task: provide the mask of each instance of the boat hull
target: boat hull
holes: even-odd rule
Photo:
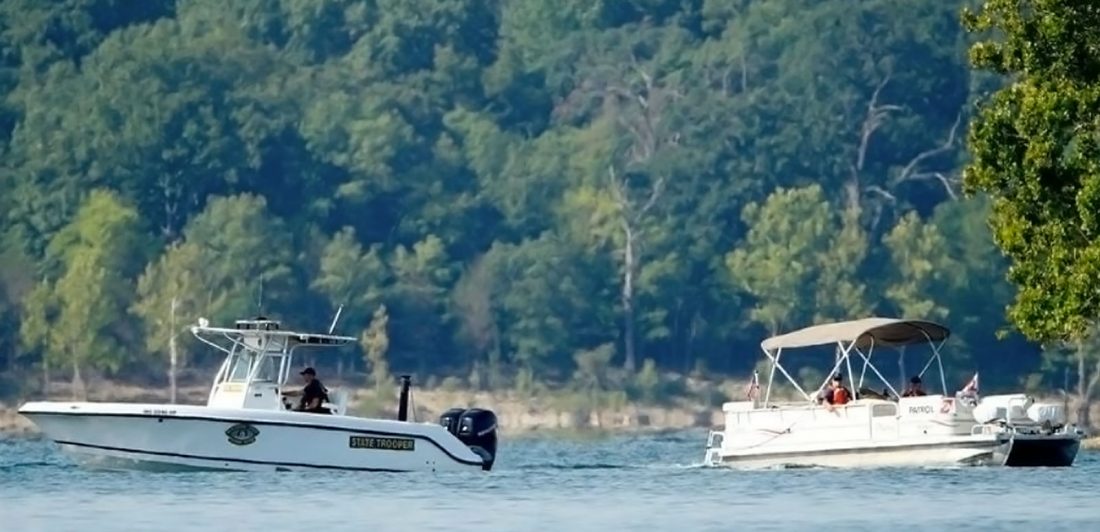
[[[1003,465],[1011,467],[1067,467],[1073,464],[1080,448],[1080,439],[1071,435],[1017,435],[1001,444],[996,454],[997,458]]]
[[[982,435],[959,437],[951,441],[935,441],[879,445],[852,446],[825,449],[787,450],[775,452],[759,451],[744,453],[723,453],[717,449],[712,449],[708,459],[709,465],[743,468],[780,467],[820,467],[843,468],[987,466],[1026,467],[1071,467],[1080,449],[1080,438],[1073,434],[1034,435],[1030,434],[1010,435]]]
[[[717,454],[711,465],[739,468],[800,467],[859,468],[896,467],[947,467],[963,465],[991,465],[996,459],[994,452],[996,442],[989,439],[952,442],[935,442],[806,450],[794,451]]]
[[[319,469],[386,472],[478,470],[487,469],[481,457],[439,425],[308,413],[237,409],[219,409],[200,406],[170,405],[140,405],[117,403],[29,403],[19,410],[80,465],[93,468],[160,470],[290,471]]]

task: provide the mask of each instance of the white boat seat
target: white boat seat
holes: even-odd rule
[[[347,399],[347,395],[345,391],[340,389],[329,389],[327,394],[330,401],[322,403],[322,407],[330,410],[335,415],[346,415]]]

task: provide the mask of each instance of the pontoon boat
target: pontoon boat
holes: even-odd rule
[[[206,405],[107,403],[95,402],[28,402],[18,410],[79,463],[94,467],[152,469],[289,470],[327,469],[364,471],[469,470],[490,470],[496,458],[496,417],[490,410],[457,408],[447,411],[437,423],[417,423],[408,420],[409,379],[403,376],[397,420],[355,417],[347,414],[347,395],[343,390],[329,389],[329,402],[323,405],[330,413],[296,412],[280,393],[292,371],[293,357],[300,348],[344,346],[356,338],[282,330],[278,321],[261,318],[254,320],[238,320],[233,328],[208,327],[204,320],[190,330],[197,338],[227,354],[217,373]]]
[[[866,319],[819,325],[766,339],[760,346],[771,363],[766,390],[761,401],[758,393],[748,393],[748,400],[724,403],[724,429],[709,432],[705,455],[706,465],[739,467],[808,466],[835,467],[993,465],[1016,466],[1072,466],[1084,433],[1067,421],[1063,404],[1042,404],[1023,393],[978,397],[977,373],[970,387],[949,396],[939,350],[950,334],[945,326],[928,321],[885,318]],[[918,375],[924,375],[934,363],[938,369],[942,394],[901,396],[870,361],[875,348],[908,346],[928,343],[933,353]],[[835,364],[813,396],[807,393],[779,362],[784,351],[796,348],[835,345]],[[837,406],[820,403],[817,397],[836,373],[849,375],[844,383],[855,383],[853,400]],[[787,403],[771,401],[776,370],[804,399]],[[881,394],[863,385],[869,369],[886,387]],[[860,371],[856,380],[853,365]]]

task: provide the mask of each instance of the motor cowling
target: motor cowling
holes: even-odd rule
[[[457,436],[457,434],[459,423],[459,419],[466,410],[467,409],[459,407],[460,408],[451,408],[442,414],[439,419],[439,423],[449,432]]]
[[[497,448],[497,419],[495,414],[489,410],[477,408],[464,409],[460,408],[452,408],[441,415],[439,423],[482,458],[483,462],[483,469],[487,471],[491,469],[493,465]]]

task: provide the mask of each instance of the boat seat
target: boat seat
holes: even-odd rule
[[[345,415],[347,406],[347,395],[345,391],[340,389],[329,389],[327,394],[329,398],[329,402],[324,402],[321,406],[330,410],[333,415]]]

